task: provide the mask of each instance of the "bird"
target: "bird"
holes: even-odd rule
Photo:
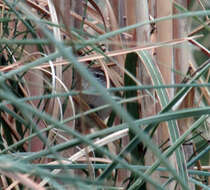
[[[96,93],[96,91],[95,87],[86,80],[82,78],[81,81],[81,92],[83,93],[80,93],[79,98],[76,99],[77,105],[77,112],[86,111],[89,109],[93,109],[107,104],[107,103],[99,93]],[[100,120],[100,119],[103,121],[110,115],[112,110],[111,107],[107,107],[98,111],[91,115],[83,117],[84,119],[85,117],[85,124],[88,126],[90,126],[101,125],[98,127],[105,126]],[[107,87],[107,83],[106,78],[104,71],[98,68],[87,68],[88,70],[93,76],[102,86],[106,88]],[[96,118],[96,114],[97,116],[101,119]],[[85,92],[85,93],[82,92],[86,91]],[[95,120],[94,121],[94,122],[91,121]]]
[[[93,94],[89,93],[91,94],[86,94],[82,95],[83,97],[83,98],[89,106],[91,108],[95,108],[107,104],[107,103],[100,94],[92,93]],[[106,88],[107,87],[107,83],[106,78],[104,71],[98,68],[88,68],[88,70],[93,76],[102,86]],[[111,108],[110,107],[101,110],[95,113],[103,120],[106,119],[111,112]],[[86,80],[82,79],[82,89],[85,90],[90,91],[94,91],[95,89],[93,85],[92,85],[88,82]]]

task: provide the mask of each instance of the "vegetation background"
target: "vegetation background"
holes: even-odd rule
[[[210,95],[209,91],[210,63],[209,55],[210,37],[210,3],[206,0],[150,0],[146,1],[128,0],[65,0],[61,1],[51,0],[0,0],[0,101],[0,189],[42,189],[122,189],[137,190],[174,189],[193,190],[210,189],[210,123],[209,117],[210,111]],[[90,72],[86,67],[91,67],[95,71],[103,71],[105,82],[104,86],[97,80],[101,76]],[[99,97],[102,102],[99,107],[91,105]],[[107,119],[104,111],[108,106],[113,111],[107,114]],[[86,87],[91,85],[95,90]],[[88,97],[93,97],[92,103]]]

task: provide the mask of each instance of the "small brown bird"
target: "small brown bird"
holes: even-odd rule
[[[98,95],[94,93],[92,94],[83,94],[82,96],[83,98],[89,106],[90,108],[94,108],[107,104],[106,100],[105,102],[104,100],[100,94]],[[102,86],[106,87],[107,85],[106,79],[105,75],[103,71],[99,69],[92,68],[88,70],[93,74],[93,75],[97,81],[101,83]],[[111,111],[111,108],[106,108],[97,112],[96,112],[99,117],[103,120],[107,118]],[[82,86],[83,90],[95,91],[94,86],[93,86],[86,81],[84,80],[82,80]]]
[[[84,79],[81,80],[81,85],[82,91],[88,91],[91,93],[81,93],[79,97],[80,98],[75,99],[78,106],[80,107],[77,107],[77,111],[79,112],[84,111],[82,112],[89,110],[89,109],[93,109],[104,105],[107,104],[107,103],[99,93],[94,92],[95,90],[94,86]],[[87,116],[83,117],[85,120],[85,124],[89,126],[94,126],[96,125],[100,127],[101,128],[105,128],[105,126],[103,122],[100,120],[104,120],[110,115],[111,111],[111,107],[107,107],[109,108],[105,108]],[[98,82],[100,82],[102,86],[106,87],[107,85],[106,79],[105,75],[103,71],[97,68],[88,68],[88,69]]]

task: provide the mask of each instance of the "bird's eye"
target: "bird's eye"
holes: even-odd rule
[[[96,78],[100,78],[101,76],[101,75],[97,73],[96,75],[95,73],[95,76]]]
[[[95,72],[94,75],[94,77],[100,79],[104,77],[104,74],[100,72]]]

